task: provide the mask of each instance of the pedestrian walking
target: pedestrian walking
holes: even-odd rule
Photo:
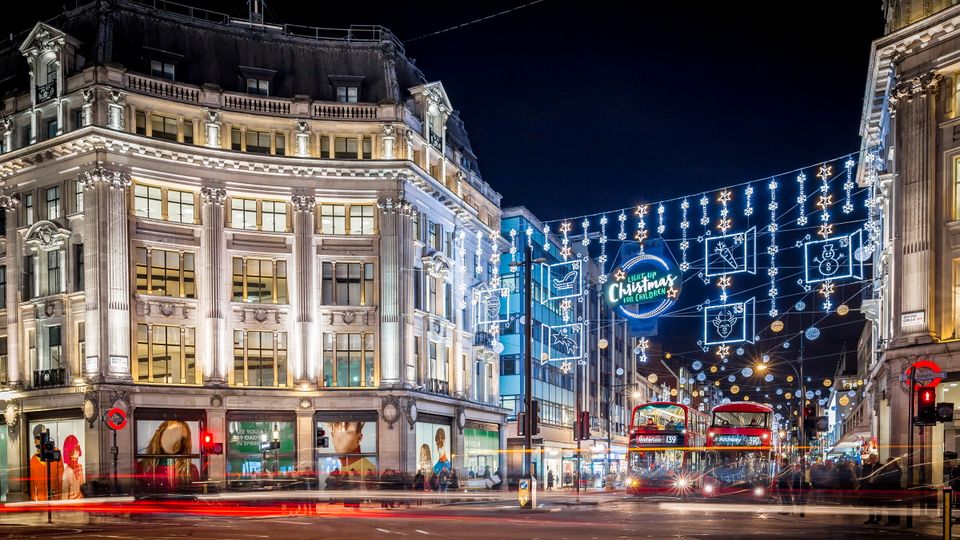
[[[860,503],[869,508],[868,518],[863,524],[879,524],[881,519],[881,513],[876,491],[880,484],[874,482],[877,480],[879,468],[877,454],[871,454],[866,462],[861,468],[861,473],[858,479],[858,488]]]
[[[547,480],[547,484],[546,489],[551,492],[554,488],[554,480],[555,482],[554,474],[552,470],[553,469],[548,469]]]
[[[422,496],[425,489],[425,478],[422,469],[418,470],[413,480],[413,485],[412,485],[414,493],[417,498],[417,504],[418,506],[422,505]]]

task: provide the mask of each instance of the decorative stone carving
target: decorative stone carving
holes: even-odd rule
[[[160,306],[160,312],[164,317],[168,317],[172,316],[175,311],[175,307],[176,307],[173,303],[169,302],[161,302],[159,308]]]
[[[395,395],[387,395],[382,398],[381,405],[381,416],[384,421],[388,423],[388,428],[393,430],[393,425],[399,420],[401,413],[401,405],[399,397]]]
[[[219,394],[215,394],[210,397],[210,406],[220,408],[223,404],[223,396]]]
[[[424,267],[427,271],[429,275],[435,277],[446,280],[450,275],[451,270],[450,263],[442,253],[436,251],[422,259]]]
[[[226,197],[226,192],[223,188],[201,187],[201,199],[204,204],[211,204],[224,205]]]
[[[30,248],[46,251],[62,248],[71,234],[69,230],[60,228],[55,224],[46,220],[41,220],[32,225],[28,230],[24,238],[24,245]]]
[[[6,402],[6,405],[3,411],[4,420],[9,429],[10,436],[13,436],[19,431],[15,429],[17,427],[20,417],[22,409],[21,408],[20,400],[11,400]]]
[[[252,309],[243,309],[240,313],[240,322],[244,323],[249,322],[265,323],[272,318],[274,323],[279,324],[281,323],[281,314],[280,310],[260,308],[256,308]]]
[[[313,196],[303,195],[293,195],[291,198],[292,203],[296,212],[314,212],[316,205],[316,200]]]
[[[418,409],[415,397],[408,397],[404,408],[404,412],[409,425],[411,429],[415,426],[417,420],[418,414]]]
[[[88,422],[90,428],[93,428],[99,416],[99,393],[92,391],[88,391],[84,393],[83,412],[84,419]]]
[[[130,412],[131,404],[127,391],[113,390],[115,391],[111,391],[109,401],[113,407],[119,407],[128,413]]]
[[[19,206],[20,202],[18,198],[14,196],[4,195],[0,195],[0,208],[7,210],[12,210]]]
[[[108,169],[99,164],[90,170],[84,172],[79,175],[78,180],[84,190],[89,189],[94,189],[99,186],[104,186],[113,189],[124,189],[130,186],[131,179],[129,174],[120,170]]]
[[[897,106],[900,102],[911,102],[915,98],[923,99],[930,95],[936,95],[939,90],[939,85],[943,78],[942,74],[936,73],[931,71],[905,80],[896,85],[892,91],[889,100],[890,111],[894,111]]]
[[[387,197],[387,198],[379,200],[377,204],[379,209],[386,214],[399,213],[402,215],[410,215],[412,205],[402,197],[395,198],[391,197]]]

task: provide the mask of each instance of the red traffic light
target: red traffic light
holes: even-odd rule
[[[918,402],[920,406],[935,406],[936,402],[936,387],[924,387],[919,390],[918,398]]]
[[[204,444],[208,444],[212,443],[213,439],[212,435],[209,433],[205,433],[203,437],[203,442]]]

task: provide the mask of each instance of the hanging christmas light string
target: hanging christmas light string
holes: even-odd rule
[[[844,164],[846,175],[845,181],[843,187],[845,194],[845,201],[842,210],[844,214],[849,214],[853,212],[854,208],[852,200],[852,192],[855,187],[852,177],[852,172],[855,162],[853,159],[848,159]]]
[[[796,222],[801,227],[806,225],[808,221],[805,210],[805,203],[806,199],[805,188],[806,175],[801,171],[796,178],[798,185],[798,195],[796,199],[799,209],[799,216]]]
[[[754,209],[752,205],[752,197],[754,193],[754,189],[752,184],[748,184],[744,191],[745,197],[745,201],[744,216],[749,217],[753,215]]]
[[[690,225],[687,214],[689,207],[689,202],[687,198],[684,198],[681,203],[681,210],[682,218],[680,226],[682,231],[682,237],[680,245],[681,254],[682,260],[681,258],[680,268],[681,272],[686,272],[690,268],[687,251],[689,247],[688,233],[688,229]]]
[[[702,208],[702,216],[700,220],[700,224],[704,227],[705,231],[705,235],[709,235],[709,231],[707,228],[709,224],[710,220],[708,213],[708,209],[709,199],[706,194],[703,194],[700,199],[700,204]]]
[[[639,251],[642,255],[644,253],[645,245],[645,241],[648,237],[648,233],[646,225],[645,217],[648,211],[648,205],[638,205],[635,213],[638,217],[638,229],[635,235],[635,239],[638,243]]]
[[[881,196],[879,189],[877,180],[878,178],[879,158],[877,154],[879,150],[875,147],[871,152],[867,153],[864,157],[867,181],[870,187],[870,191],[865,202],[865,206],[868,212],[868,219],[863,228],[867,231],[867,242],[863,249],[868,253],[872,253],[879,242],[880,224],[878,219],[881,209]]]
[[[526,230],[527,242],[527,246],[531,248],[532,251],[533,245],[533,238],[534,230],[532,226],[530,225],[529,224]]]
[[[516,261],[516,255],[518,250],[516,241],[517,233],[516,229],[511,229],[509,233],[510,239],[510,246],[509,250],[511,257],[511,261],[515,263]]]
[[[600,226],[600,233],[598,239],[600,247],[600,254],[598,258],[598,262],[600,265],[599,283],[604,284],[607,280],[607,274],[605,264],[607,262],[606,247],[607,242],[606,227],[608,220],[607,215],[602,215],[599,222]]]
[[[618,219],[620,223],[620,230],[618,234],[618,240],[625,241],[627,237],[625,226],[625,223],[627,218],[625,212],[621,210],[620,215],[619,213]]]
[[[732,198],[732,192],[726,189],[720,192],[717,201],[721,203],[720,218],[716,226],[720,230],[721,234],[725,234],[732,226],[732,220],[729,216],[729,209],[728,204]],[[721,290],[720,298],[721,302],[726,302],[728,298],[728,290],[731,285],[731,277],[725,273],[717,280],[717,285]]]
[[[545,223],[544,228],[544,232],[543,249],[545,253],[550,251],[550,238],[549,240],[550,232],[550,225]]]
[[[767,227],[769,238],[768,254],[770,258],[770,265],[767,270],[770,281],[770,286],[768,292],[770,299],[770,309],[768,313],[771,318],[776,318],[779,314],[777,306],[778,289],[776,284],[779,271],[776,265],[776,258],[779,248],[776,242],[776,234],[778,229],[777,220],[777,211],[778,207],[777,196],[778,183],[776,179],[769,181],[768,188],[770,195],[770,200],[768,207],[770,214],[770,222]]]
[[[569,234],[571,227],[571,223],[568,221],[566,221],[561,224],[560,230],[562,235],[561,246],[561,255],[564,260],[567,260],[570,256],[572,252],[570,245]]]
[[[853,159],[857,157],[857,153],[848,153],[833,158],[818,162],[812,165],[808,165],[773,175],[759,178],[729,185],[725,189],[734,190],[748,185],[752,183],[762,182],[766,182],[775,177],[789,177],[790,175],[797,174],[823,163],[837,162],[849,159]],[[631,211],[635,210],[635,206],[631,206],[604,211],[592,214],[588,214],[551,220],[547,223],[559,223],[569,220],[581,220],[585,217],[589,218],[598,217],[604,213],[608,214]],[[662,203],[666,205],[675,201],[680,201],[685,198],[689,197],[689,195],[683,195],[672,198],[669,198],[654,202],[649,204],[657,204]],[[864,151],[864,157],[869,155]]]
[[[491,232],[489,237],[490,241],[490,248],[491,252],[489,262],[490,260],[490,283],[493,288],[500,288],[499,264],[500,258],[500,253],[497,242],[497,233]]]
[[[829,238],[833,231],[833,226],[830,222],[830,215],[829,208],[832,203],[832,196],[829,192],[829,181],[832,174],[832,167],[828,165],[824,164],[819,169],[817,176],[821,180],[820,193],[817,204],[821,211],[819,231],[816,233],[824,239]],[[836,287],[831,279],[822,283],[818,292],[824,299],[822,306],[825,312],[830,312],[832,308],[832,295]]]
[[[586,247],[590,244],[589,231],[589,227],[590,223],[588,218],[584,218],[581,224],[582,228],[583,238],[582,236],[581,244]]]
[[[483,272],[482,264],[483,252],[483,231],[477,231],[476,236],[475,264],[475,273],[477,276],[481,276]]]
[[[662,236],[666,229],[665,222],[665,207],[663,203],[660,203],[657,208],[658,220],[658,225],[657,230],[658,236]]]
[[[465,262],[466,246],[465,240],[466,236],[466,232],[460,227],[456,235],[456,244],[457,264],[460,276],[458,288],[460,310],[464,309],[466,306],[465,294],[466,296],[466,266]]]
[[[642,363],[647,363],[648,359],[646,352],[649,346],[649,341],[646,337],[642,337],[637,340],[637,349],[639,353],[637,360]]]

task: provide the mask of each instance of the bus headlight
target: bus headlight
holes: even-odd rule
[[[755,497],[760,497],[764,496],[765,492],[765,490],[761,487],[756,487],[753,492]]]
[[[703,489],[704,493],[708,495],[709,495],[713,494],[715,489],[713,485],[711,484],[706,484]]]
[[[690,483],[688,479],[684,478],[679,478],[674,482],[674,486],[679,489],[685,489],[689,487]]]

